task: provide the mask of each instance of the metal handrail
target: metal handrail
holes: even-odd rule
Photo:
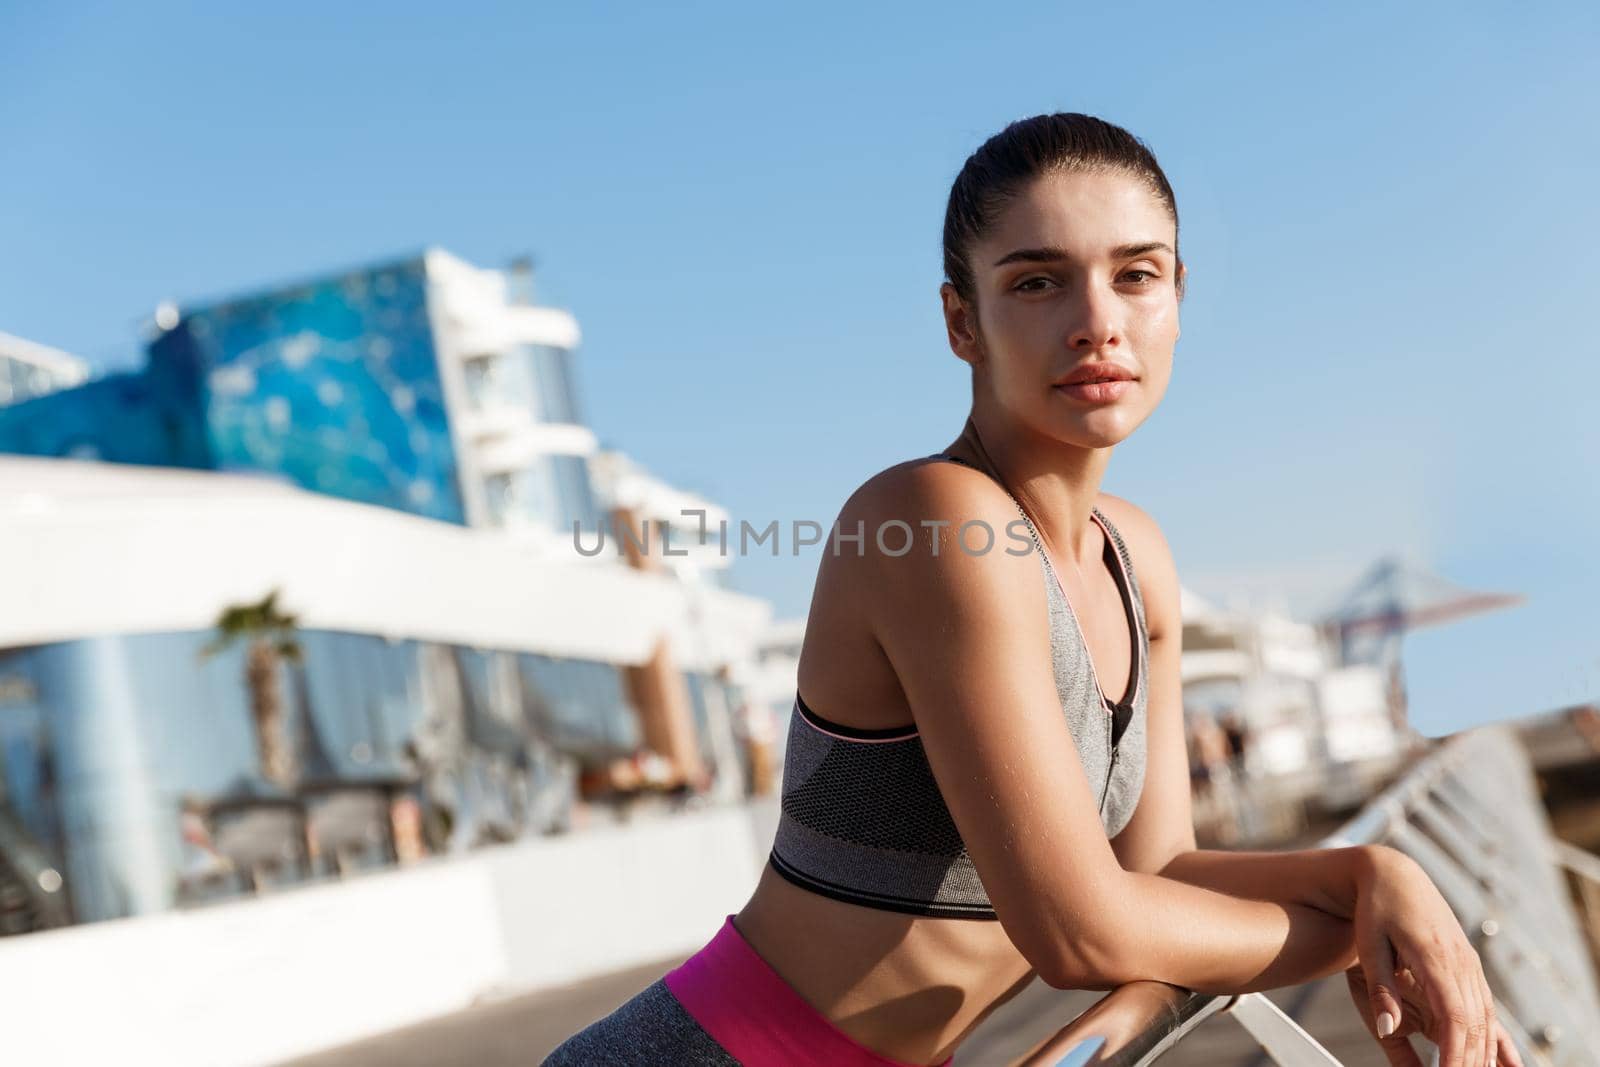
[[[1164,1052],[1205,1019],[1227,1008],[1232,998],[1202,994],[1156,981],[1140,981],[1119,986],[1041,1044],[1035,1046],[1020,1063],[1027,1065],[1113,1065],[1117,1067],[1145,1062]]]
[[[1496,724],[1458,734],[1432,752],[1315,847],[1330,848],[1382,843],[1406,853],[1429,874],[1478,950],[1495,999],[1497,1014],[1526,1063],[1562,1067],[1582,1065],[1600,1044],[1600,992],[1561,873],[1563,867],[1600,888],[1600,859],[1552,837],[1525,753],[1508,727]],[[1145,1067],[1213,1015],[1228,1014],[1241,1024],[1272,1061],[1286,1067],[1337,1067],[1339,1061],[1263,994],[1207,995],[1158,982],[1135,982],[1112,991],[1018,1062],[1019,1067]],[[1421,1054],[1429,1046],[1413,1034],[1412,1045]]]

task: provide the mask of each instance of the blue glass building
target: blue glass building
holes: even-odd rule
[[[281,479],[310,490],[453,522],[465,522],[462,492],[433,335],[424,258],[420,257],[267,294],[188,310],[149,345],[147,366],[140,372],[116,375],[0,410],[0,452],[254,473]]]

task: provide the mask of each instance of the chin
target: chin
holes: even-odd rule
[[[1083,433],[1077,436],[1074,443],[1086,448],[1111,448],[1120,444],[1129,437],[1132,431],[1113,434],[1109,433],[1101,434]]]
[[[1131,405],[1112,404],[1089,410],[1064,413],[1058,410],[1049,421],[1054,436],[1066,441],[1088,445],[1102,446],[1117,443],[1129,436],[1144,420],[1146,413],[1136,412]]]

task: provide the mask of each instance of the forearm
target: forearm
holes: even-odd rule
[[[1161,877],[1251,900],[1299,904],[1315,908],[1345,920],[1353,916],[1358,882],[1375,861],[1372,846],[1360,846],[1280,852],[1256,851],[1193,850],[1176,855],[1159,873]]]
[[[1302,903],[1247,899],[1161,876],[1129,872],[1116,926],[1100,964],[1105,987],[1143,979],[1153,979],[1202,992],[1227,995],[1290,986],[1338,973],[1357,962],[1351,922]]]

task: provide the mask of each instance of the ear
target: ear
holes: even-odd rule
[[[1176,280],[1177,298],[1181,307],[1187,287],[1188,268],[1186,263],[1179,262]],[[1181,320],[1174,337],[1175,343],[1181,336]]]
[[[947,337],[952,351],[958,358],[975,367],[982,362],[982,349],[977,336],[976,310],[969,307],[951,283],[945,282],[939,288],[947,330]]]

